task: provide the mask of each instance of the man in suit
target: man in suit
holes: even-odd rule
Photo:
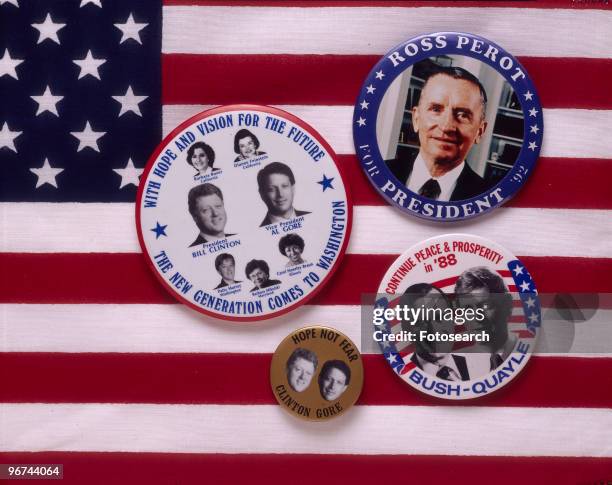
[[[479,143],[487,127],[485,112],[487,99],[485,90],[477,78],[465,69],[457,67],[448,67],[437,70],[427,78],[422,90],[418,105],[412,108],[412,121],[413,127],[419,138],[420,150],[414,161],[393,159],[386,162],[390,170],[409,190],[430,199],[442,201],[454,201],[472,198],[486,191],[488,187],[483,178],[474,172],[465,161],[466,157],[473,145]]]
[[[222,239],[231,236],[236,234],[226,234],[224,230],[227,220],[227,216],[224,206],[223,195],[220,189],[215,185],[208,183],[195,186],[188,192],[188,209],[194,221],[200,232],[195,240],[189,247]]]
[[[512,313],[512,298],[501,276],[497,273],[485,267],[473,267],[463,272],[456,281],[455,290],[458,305],[462,308],[482,309],[485,317],[481,322],[476,320],[466,323],[468,331],[478,333],[484,330],[489,337],[489,341],[474,346],[472,350],[476,353],[485,354],[488,358],[485,364],[488,369],[484,368],[482,372],[487,372],[500,366],[511,354],[517,342],[516,336],[508,332],[508,323]]]
[[[294,209],[293,204],[295,192],[295,177],[290,167],[283,163],[277,162],[273,162],[266,166],[258,172],[257,178],[258,188],[260,196],[267,207],[268,211],[260,226],[261,227],[271,224],[289,220],[304,215],[309,214],[309,212]]]
[[[318,365],[318,359],[315,353],[310,350],[303,348],[298,348],[293,351],[286,364],[287,379],[290,386],[295,392],[302,392],[308,388]]]
[[[449,381],[464,381],[471,380],[465,356],[452,352],[453,342],[430,342],[424,339],[415,338],[415,350],[410,359],[417,367],[432,376]],[[418,283],[407,288],[400,299],[400,305],[410,308],[437,309],[442,311],[452,307],[449,299],[439,288],[427,283]],[[402,330],[415,333],[418,338],[421,331],[425,331],[429,335],[454,332],[454,322],[431,319],[423,319],[415,322],[402,321]]]
[[[339,398],[345,391],[350,383],[351,373],[349,366],[343,360],[330,360],[325,362],[318,377],[318,381],[320,393],[323,398],[328,401],[333,401]]]

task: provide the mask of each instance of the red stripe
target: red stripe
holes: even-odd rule
[[[146,264],[142,254],[133,253],[72,253],[50,254],[26,253],[0,253],[0,303],[175,303],[174,299],[162,288]],[[601,258],[529,257],[520,257],[528,269],[541,293],[612,293],[612,259]],[[309,303],[315,305],[356,305],[361,303],[362,294],[375,293],[384,273],[399,255],[373,255],[347,254],[337,271],[324,290]]]
[[[61,484],[156,484],[213,483],[217,485],[244,483],[251,485],[278,483],[289,483],[297,485],[358,484],[381,482],[381,477],[393,477],[410,476],[405,483],[494,484],[498,485],[535,484],[573,484],[592,485],[607,484],[611,478],[612,458],[568,457],[517,457],[366,455],[278,454],[228,454],[89,452],[40,452],[36,453],[13,452],[0,454],[3,463],[41,464],[64,464],[64,477]]]
[[[505,207],[542,208],[595,209],[612,209],[612,193],[609,182],[612,178],[612,161],[603,159],[539,158],[536,168],[525,185],[514,198],[507,203]],[[346,173],[355,205],[381,206],[387,204],[367,179],[355,155],[339,155],[340,162],[347,168]]]
[[[468,0],[464,1],[460,0],[434,0],[430,1],[424,0],[419,1],[405,0],[378,0],[362,1],[332,0],[328,1],[316,0],[309,1],[305,0],[292,1],[288,0],[237,0],[233,1],[199,0],[163,0],[163,5],[168,6],[174,5],[181,6],[188,5],[211,6],[253,6],[260,7],[264,6],[283,7],[317,8],[324,7],[403,7],[407,8],[424,7],[458,7],[533,8],[558,8],[578,10],[589,9],[610,9],[610,3],[605,0],[518,0],[513,1],[503,0],[488,0],[478,1]]]
[[[236,93],[240,93],[240,100],[245,103],[268,104],[353,105],[365,78],[381,57],[366,55],[312,55],[264,54],[237,55],[214,54],[162,54],[162,104],[231,104],[236,102]],[[612,97],[609,90],[609,81],[612,77],[612,59],[518,57],[533,80],[544,108],[612,109]],[[206,83],[206,89],[201,88],[204,79]]]
[[[1,402],[148,403],[215,404],[275,404],[275,400],[269,382],[271,354],[191,354],[45,353],[2,353],[0,357],[0,374],[2,385],[0,396]],[[512,382],[498,391],[477,401],[478,405],[542,407],[612,407],[612,358],[568,358],[535,356],[522,373]],[[429,397],[413,389],[395,375],[381,355],[363,355],[365,376],[363,393],[358,403],[364,405],[473,405],[474,401],[449,402]],[[244,369],[249,369],[249,377],[245,378]]]

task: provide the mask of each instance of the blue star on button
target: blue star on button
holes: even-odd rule
[[[322,186],[323,191],[324,193],[327,188],[331,189],[335,189],[332,185],[332,181],[334,180],[334,177],[328,179],[324,173],[323,180],[316,182]]]
[[[155,232],[156,236],[156,239],[159,239],[160,236],[164,236],[168,237],[165,231],[167,227],[167,225],[162,225],[161,226],[159,222],[156,222],[156,227],[151,229],[151,231]]]

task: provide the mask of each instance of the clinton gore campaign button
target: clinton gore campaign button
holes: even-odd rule
[[[363,385],[363,365],[361,356],[355,344],[345,335],[334,329],[322,326],[309,326],[294,331],[281,342],[273,355],[270,372],[270,380],[273,392],[279,404],[294,416],[311,421],[323,421],[342,414],[355,403],[361,392]]]
[[[407,213],[431,220],[460,220],[478,216],[499,206],[514,196],[534,169],[543,140],[543,113],[536,90],[524,67],[513,57],[499,46],[484,38],[465,33],[439,32],[420,36],[407,41],[388,52],[371,71],[362,88],[354,110],[353,123],[355,149],[368,179],[388,202]]]
[[[379,286],[372,318],[372,337],[378,344],[386,360],[397,375],[417,390],[433,396],[455,400],[476,398],[496,391],[516,377],[526,364],[534,348],[541,320],[541,312],[535,284],[523,263],[507,250],[484,238],[461,234],[451,234],[428,239],[410,248],[391,265]]]
[[[139,240],[150,266],[165,288],[181,302],[207,315],[235,321],[249,321],[265,319],[285,313],[308,300],[325,284],[336,269],[345,251],[350,232],[352,207],[343,176],[333,151],[317,132],[293,115],[274,108],[250,105],[231,105],[203,112],[182,123],[165,138],[151,157],[141,179],[136,206],[136,217]]]

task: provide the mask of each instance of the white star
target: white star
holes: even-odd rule
[[[529,142],[529,146],[528,148],[534,152],[537,147],[537,146],[535,142]]]
[[[142,44],[140,37],[140,30],[144,29],[149,23],[138,23],[134,21],[133,15],[131,12],[125,23],[121,24],[119,23],[115,23],[114,26],[119,29],[122,33],[122,37],[119,43],[122,43],[130,39],[134,40],[140,44]]]
[[[531,125],[530,128],[530,132],[536,134],[539,132],[539,127],[536,125]]]
[[[539,319],[536,313],[532,313],[528,318],[531,323],[537,323]]]
[[[533,97],[533,93],[532,93],[529,91],[527,91],[524,95],[525,99],[531,101]]]
[[[56,104],[64,98],[64,96],[56,96],[52,94],[48,84],[43,94],[38,96],[30,96],[39,106],[36,115],[37,116],[47,111],[59,117]]]
[[[0,0],[0,6],[6,4],[4,3],[15,5],[13,6],[19,7],[18,0]]]
[[[80,71],[78,79],[80,79],[87,75],[91,75],[99,80],[101,80],[98,68],[107,61],[102,58],[97,59],[93,57],[91,50],[89,50],[84,58],[80,60],[76,59],[72,61],[80,67]]]
[[[512,271],[514,272],[516,276],[523,274],[524,267],[517,265]]]
[[[529,112],[530,116],[535,117],[537,115],[538,111],[534,108],[530,109]]]
[[[121,176],[122,180],[119,189],[131,184],[137,187],[139,184],[139,177],[142,173],[144,169],[139,169],[135,167],[130,156],[125,168],[112,170]]]
[[[368,109],[369,105],[369,103],[364,100],[360,103],[362,109]]]
[[[524,291],[528,291],[530,290],[529,283],[528,284],[525,280],[519,287]]]
[[[97,140],[103,136],[107,132],[97,132],[93,131],[88,120],[86,123],[84,130],[80,132],[71,132],[72,135],[79,140],[79,147],[77,148],[77,152],[82,150],[88,147],[98,152],[100,151],[98,145]]]
[[[531,297],[529,297],[525,302],[528,308],[530,308],[535,307],[535,300]]]
[[[45,40],[50,39],[60,45],[60,42],[58,37],[57,32],[67,24],[54,23],[49,12],[45,19],[43,23],[33,23],[30,25],[39,31],[39,38],[37,44],[39,44]]]
[[[364,118],[360,117],[357,121],[358,125],[361,126],[365,126],[366,122],[366,120]]]
[[[86,5],[88,4],[92,4],[99,7],[100,8],[102,8],[101,0],[81,0],[80,6],[81,8]]]
[[[39,188],[41,186],[45,184],[49,184],[57,188],[57,184],[56,177],[65,169],[51,167],[48,158],[45,158],[43,166],[40,168],[33,168],[29,170],[38,177],[35,188]]]
[[[388,362],[391,363],[395,363],[396,361],[396,355],[390,354],[387,358]]]
[[[121,109],[118,117],[130,111],[137,115],[142,117],[142,114],[138,105],[149,97],[147,96],[138,96],[134,95],[131,85],[130,87],[129,85],[124,96],[113,96],[111,97],[121,104]]]
[[[367,93],[369,94],[373,94],[376,88],[373,87],[371,83],[370,85],[366,87]]]
[[[8,122],[4,122],[4,124],[0,133],[0,149],[5,147],[17,153],[17,150],[13,141],[23,133],[22,131],[11,131],[8,126]]]
[[[375,75],[376,79],[382,80],[383,79],[385,75],[382,70],[378,71],[377,71]]]
[[[7,75],[12,77],[18,80],[18,76],[16,72],[16,67],[20,64],[24,62],[23,60],[11,58],[9,51],[5,48],[4,54],[2,58],[0,58],[0,77]]]

